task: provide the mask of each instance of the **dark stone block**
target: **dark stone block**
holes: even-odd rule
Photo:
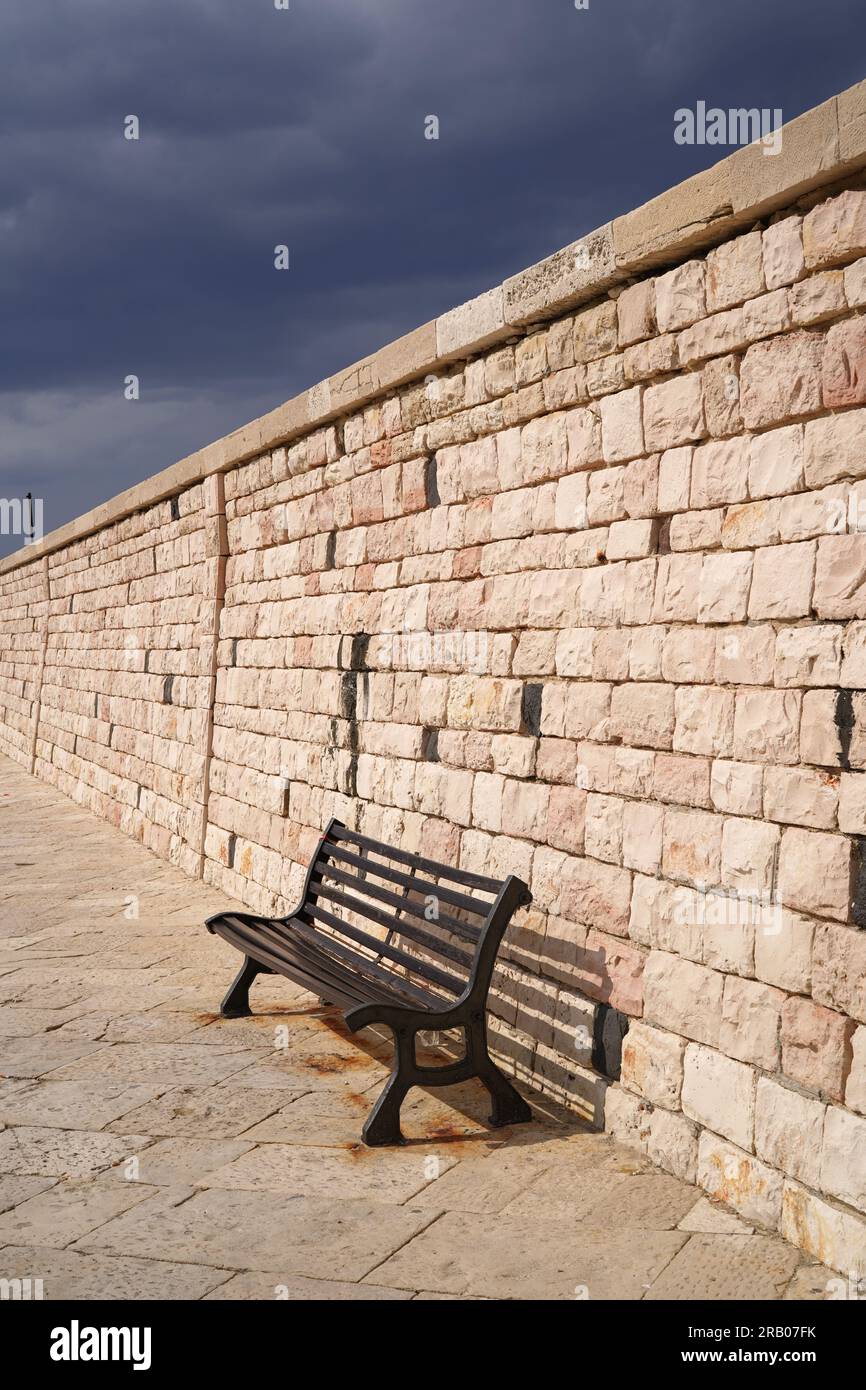
[[[523,729],[524,733],[534,736],[539,736],[542,707],[543,685],[539,683],[528,683],[524,685],[522,696],[522,708],[521,712]]]
[[[846,770],[850,768],[849,754],[855,723],[855,718],[853,706],[853,692],[848,689],[840,689],[837,693],[834,715],[834,719],[839,732],[841,748],[840,759],[840,766]]]
[[[630,1021],[628,1017],[608,1004],[601,1003],[597,1006],[593,1028],[592,1064],[595,1070],[613,1081],[619,1080],[621,1072],[621,1057],[623,1040],[628,1030]]]

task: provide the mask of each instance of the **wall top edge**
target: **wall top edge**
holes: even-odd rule
[[[731,234],[866,165],[866,84],[865,80],[785,124],[779,152],[769,157],[760,145],[743,146],[711,166],[494,287],[385,346],[220,439],[164,469],[0,561],[0,575],[29,564],[69,544],[267,450],[290,443],[409,383],[527,332],[529,328],[603,294],[616,285],[721,242]]]

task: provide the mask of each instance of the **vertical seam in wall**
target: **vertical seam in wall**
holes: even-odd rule
[[[197,856],[197,877],[204,877],[205,847],[209,808],[210,772],[212,756],[220,622],[225,598],[225,579],[228,550],[225,505],[224,475],[218,472],[204,481],[205,528],[209,551],[213,560],[213,585],[209,635],[210,641],[209,668],[207,672],[206,720],[204,729],[202,755],[203,759],[201,805],[201,824],[196,852]]]
[[[31,775],[35,775],[36,752],[41,711],[41,699],[47,651],[50,609],[49,557],[45,556],[42,561],[44,597],[46,608],[42,630],[42,641],[35,681],[34,706],[29,754],[29,770]]]

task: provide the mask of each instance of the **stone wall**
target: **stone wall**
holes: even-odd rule
[[[25,563],[0,574],[0,750],[31,770],[37,725],[43,666],[48,603],[47,558]]]
[[[476,347],[426,377],[371,396],[317,428],[220,467],[161,500],[1,572],[0,733],[3,749],[161,854],[260,911],[289,911],[320,828],[332,814],[372,834],[494,876],[517,872],[535,898],[508,936],[490,1019],[498,1055],[519,1075],[836,1268],[866,1273],[866,450],[866,191],[854,177],[795,199],[701,251],[582,289],[585,302],[487,338],[485,296],[456,319]]]
[[[45,619],[44,665],[32,771],[189,873],[200,874],[204,823],[205,771],[209,740],[217,596],[222,580],[218,521],[207,514],[205,491],[221,491],[222,478],[214,478],[51,553],[46,559],[49,600]]]

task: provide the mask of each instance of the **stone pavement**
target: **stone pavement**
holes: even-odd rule
[[[475,1086],[412,1093],[404,1112],[405,1148],[369,1150],[358,1143],[362,1119],[385,1078],[389,1048],[385,1037],[367,1031],[359,1048],[335,1016],[281,977],[264,977],[252,990],[256,1018],[226,1022],[213,1013],[238,964],[237,954],[204,931],[202,919],[228,902],[0,757],[0,1278],[42,1278],[45,1298],[184,1299],[647,1299],[824,1298],[833,1272],[810,1264],[788,1243],[749,1227],[687,1185],[537,1099],[538,1122],[509,1131],[485,1129],[486,1095]]]

